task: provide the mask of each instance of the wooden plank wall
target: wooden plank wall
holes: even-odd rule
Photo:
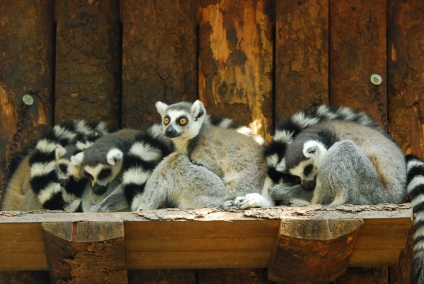
[[[29,108],[25,126],[18,144],[17,152],[32,146],[42,132],[55,123],[70,119],[81,118],[106,121],[113,127],[145,128],[159,118],[153,106],[158,99],[170,103],[182,100],[202,99],[211,114],[231,117],[240,123],[253,123],[258,133],[270,138],[274,125],[283,118],[311,105],[326,103],[348,106],[364,110],[383,125],[385,119],[389,120],[392,134],[406,152],[412,152],[424,158],[424,98],[421,94],[424,84],[423,72],[424,60],[424,2],[419,0],[237,0],[120,0],[48,0],[16,1],[0,0],[0,167],[2,180],[19,117],[22,95],[33,90],[35,104]],[[146,271],[141,277],[155,282],[175,276],[183,283],[207,283],[211,279],[231,279],[231,283],[265,283],[262,270],[244,271],[202,271]],[[404,277],[389,276],[392,270],[385,269],[368,275],[378,275],[382,283],[404,283]],[[373,73],[381,74],[384,83],[376,89],[368,80]],[[379,102],[375,97],[376,91],[382,95]]]

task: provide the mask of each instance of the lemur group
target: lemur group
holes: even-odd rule
[[[55,125],[15,167],[2,198],[2,210],[19,210],[24,211],[41,209],[60,210],[71,212],[94,212],[133,211],[171,207],[184,209],[189,208],[219,207],[225,209],[236,207],[243,209],[255,207],[288,206],[298,206],[316,204],[335,206],[343,204],[357,204],[402,203],[410,199],[416,215],[415,259],[424,259],[424,222],[424,163],[412,155],[405,155],[393,138],[365,113],[347,107],[321,106],[304,109],[285,119],[276,127],[271,141],[267,143],[251,133],[249,128],[238,125],[229,118],[221,118],[208,115],[202,102],[198,100],[193,103],[181,102],[169,105],[161,102],[155,104],[162,121],[145,130],[125,129],[110,132],[104,122],[89,123],[81,119]],[[417,263],[416,270],[421,270],[421,263]]]

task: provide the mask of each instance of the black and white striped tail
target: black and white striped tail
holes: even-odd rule
[[[413,206],[415,232],[413,240],[414,244],[413,253],[413,262],[410,283],[424,283],[424,163],[416,157],[412,155],[406,155],[407,175],[407,191],[411,200],[412,208]]]
[[[164,136],[163,130],[159,124],[157,124],[136,136],[136,140],[127,153],[125,153],[123,168],[122,184],[124,188],[124,192],[132,211],[134,211],[138,208],[139,199],[144,190],[145,185],[152,172],[163,159],[172,152],[172,144],[170,140]]]
[[[268,168],[267,182],[268,186],[279,183],[282,180],[290,182],[291,176],[283,174],[285,167],[285,162],[284,157],[288,146],[299,133],[306,128],[317,124],[324,121],[332,121],[336,120],[353,122],[374,128],[379,129],[378,124],[367,115],[365,113],[351,109],[347,107],[339,107],[333,106],[321,105],[319,106],[305,109],[293,115],[279,124],[276,129],[271,142],[264,147],[264,154],[267,162]]]
[[[79,206],[77,199],[81,196],[78,196],[79,189],[75,189],[76,196],[71,188],[63,188],[60,184],[56,170],[56,161],[55,152],[58,145],[65,146],[74,144],[83,149],[96,139],[105,134],[107,130],[103,122],[91,126],[83,120],[76,120],[71,122],[66,122],[54,126],[53,129],[37,142],[35,148],[30,155],[29,164],[30,162],[30,185],[44,209],[75,211]]]

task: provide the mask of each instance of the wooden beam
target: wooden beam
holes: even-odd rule
[[[363,220],[350,220],[299,220],[281,221],[281,225],[271,259],[269,269],[268,276],[270,280],[285,283],[301,283],[309,281],[313,279],[315,283],[327,283],[344,274],[348,266],[350,257],[359,234]]]
[[[122,222],[99,222],[83,221],[81,222],[42,223],[43,236],[51,278],[53,283],[93,283],[94,279],[98,283],[128,283],[126,263],[126,256],[124,244],[124,227]]]
[[[82,226],[86,223],[93,224],[94,228],[100,224],[122,224],[125,238],[125,252],[120,251],[127,256],[125,265],[126,269],[240,268],[265,268],[269,266],[274,245],[280,229],[282,220],[286,224],[296,224],[303,223],[305,227],[321,224],[348,224],[364,221],[358,234],[348,266],[379,266],[397,263],[399,255],[406,242],[408,232],[412,225],[412,214],[410,204],[385,204],[369,206],[346,206],[332,207],[315,205],[303,207],[278,207],[258,209],[225,211],[215,208],[188,210],[171,209],[149,210],[136,212],[98,213],[80,213],[0,212],[0,270],[46,270],[51,259],[53,248],[48,248],[46,233],[54,232],[52,237],[61,241],[61,247],[70,247],[74,252],[80,238],[72,240],[73,223]],[[84,250],[88,249],[87,241],[97,243],[99,239],[87,239],[81,239],[85,245]],[[50,222],[56,225],[45,225]],[[348,245],[345,250],[351,249]]]

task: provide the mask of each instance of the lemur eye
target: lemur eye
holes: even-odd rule
[[[163,120],[164,125],[168,125],[170,121],[169,117],[165,117]]]
[[[181,125],[185,125],[187,122],[188,121],[184,118],[182,118],[179,120],[179,124]]]

